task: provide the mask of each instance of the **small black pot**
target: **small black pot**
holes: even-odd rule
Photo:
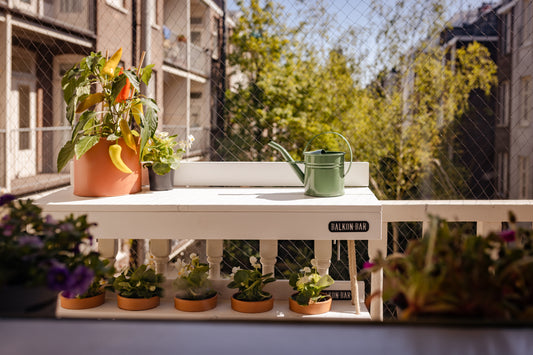
[[[165,191],[173,189],[174,174],[174,170],[170,170],[167,174],[161,175],[156,174],[150,166],[148,169],[149,177],[150,191]]]

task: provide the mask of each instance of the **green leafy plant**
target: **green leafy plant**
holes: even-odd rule
[[[124,69],[117,67],[123,53],[121,48],[112,57],[108,59],[99,52],[90,54],[66,72],[62,79],[63,96],[66,103],[66,118],[73,128],[71,138],[60,150],[57,160],[58,171],[62,170],[67,163],[75,156],[79,159],[103,138],[116,143],[109,147],[110,158],[114,165],[123,172],[128,172],[129,168],[123,163],[121,156],[121,147],[117,142],[121,137],[128,147],[136,152],[142,153],[147,142],[154,134],[158,125],[157,113],[159,109],[155,101],[140,94],[140,86],[142,81],[147,86],[151,77],[153,64],[142,68]]]
[[[327,274],[322,276],[318,274],[315,260],[311,260],[312,268],[308,267],[305,267],[298,272],[290,275],[289,284],[294,290],[299,291],[291,297],[300,305],[304,306],[320,302],[328,298],[329,296],[322,293],[324,289],[334,284],[333,278]]]
[[[183,260],[178,259],[175,265],[178,272],[178,277],[173,281],[173,286],[176,291],[176,297],[189,300],[201,300],[213,297],[217,293],[212,288],[211,282],[208,278],[209,269],[209,265],[204,263],[200,263],[199,257],[194,252],[190,256],[190,262],[186,264]]]
[[[93,248],[93,237],[88,230],[95,224],[88,222],[85,215],[77,217],[70,215],[61,220],[56,220],[51,215],[42,216],[42,209],[34,204],[32,200],[16,200],[13,195],[8,194],[0,196],[0,287],[16,285],[27,286],[45,286],[52,290],[62,291],[64,296],[70,298],[76,297],[81,298],[93,296],[103,292],[102,287],[106,280],[111,277],[114,269]]]
[[[143,165],[147,167],[152,168],[155,173],[159,175],[163,175],[178,167],[186,147],[190,147],[195,138],[190,134],[186,142],[176,140],[177,135],[168,136],[168,132],[157,132],[154,136],[149,139],[144,149],[143,156]]]
[[[366,273],[383,269],[384,277],[383,299],[396,305],[401,319],[414,319],[422,317],[458,317],[505,320],[516,319],[533,319],[533,239],[531,230],[516,229],[514,216],[510,215],[512,229],[499,233],[492,233],[485,237],[480,237],[466,233],[459,229],[450,229],[446,221],[432,216],[430,231],[421,239],[409,241],[405,254],[380,255],[365,266]]]
[[[165,280],[162,274],[156,273],[154,269],[148,267],[148,266],[144,264],[134,269],[130,268],[125,269],[124,271],[112,280],[110,288],[121,296],[128,298],[150,298],[156,296],[163,296],[163,289],[161,285]]]
[[[232,280],[227,287],[238,289],[238,293],[234,294],[234,298],[243,301],[261,301],[269,299],[273,296],[270,293],[263,291],[264,286],[269,283],[274,282],[275,278],[272,277],[272,272],[264,275],[260,272],[261,264],[257,263],[257,258],[253,256],[249,259],[253,270],[243,270],[237,267],[233,268]]]

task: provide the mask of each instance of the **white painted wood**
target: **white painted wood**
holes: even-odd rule
[[[220,265],[223,259],[223,240],[206,240],[206,249],[207,261],[210,267],[209,274],[209,279],[214,280],[220,279],[221,275],[220,273],[221,269]]]
[[[487,236],[489,233],[494,232],[500,232],[502,228],[502,223],[500,222],[488,222],[479,221],[476,225],[476,231],[477,235],[483,236]]]
[[[301,187],[303,192],[303,184],[298,178],[288,163],[282,162],[182,162],[175,173],[174,186],[270,186]],[[345,178],[345,187],[369,187],[369,164],[366,162],[353,162],[350,170]],[[304,170],[303,164],[300,164],[302,171]]]
[[[277,255],[278,255],[278,240],[266,240],[262,239],[260,242],[260,262],[262,265],[262,273],[265,274],[272,273],[274,274]]]
[[[156,266],[156,272],[165,274],[167,270],[167,267],[171,250],[170,245],[170,239],[150,239],[149,246],[150,252],[154,259]]]
[[[98,250],[102,257],[103,257],[109,260],[110,264],[110,265],[114,265],[118,248],[118,240],[114,239],[98,239]]]
[[[331,264],[332,247],[331,240],[314,240],[314,257],[316,261],[317,271],[320,275],[325,275],[329,273],[329,268]]]
[[[371,289],[370,294],[375,296],[370,301],[370,313],[373,320],[379,321],[383,321],[383,302],[381,294],[383,287],[383,270],[371,273]],[[387,255],[387,222],[383,222],[382,229],[383,237],[379,240],[368,240],[368,252],[369,260],[371,260],[378,256],[379,252],[382,255]]]

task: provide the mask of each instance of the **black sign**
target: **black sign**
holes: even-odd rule
[[[352,298],[352,294],[350,290],[323,290],[322,293],[326,294],[331,296],[333,300],[351,300]]]
[[[333,233],[338,232],[368,232],[369,228],[369,223],[366,221],[330,221],[328,227],[329,231]]]

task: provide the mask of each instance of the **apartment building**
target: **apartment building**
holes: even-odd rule
[[[531,158],[533,154],[533,12],[533,0],[503,0],[498,10],[499,22],[498,74],[499,84],[495,148],[496,152],[496,163],[498,175],[498,194],[500,198],[521,199],[528,199],[533,197],[533,190],[532,179],[533,175]]]
[[[146,94],[155,98],[161,108],[160,128],[184,138],[190,133],[197,138],[187,157],[198,159],[209,158],[211,124],[220,109],[217,103],[224,87],[225,75],[219,71],[222,66],[226,23],[223,0],[60,0],[0,0],[0,189],[16,194],[26,194],[69,183],[69,169],[58,175],[55,161],[60,148],[70,135],[70,128],[65,118],[61,86],[61,78],[65,71],[93,50],[111,54],[119,48],[123,47],[122,67],[137,67],[142,53],[146,52],[142,65],[154,64],[153,78],[150,87],[145,88]]]

